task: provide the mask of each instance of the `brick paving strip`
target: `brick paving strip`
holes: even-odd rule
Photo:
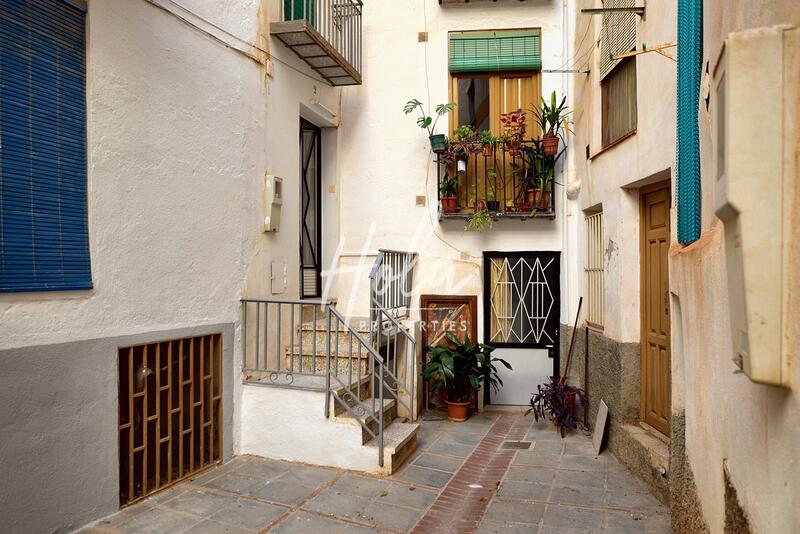
[[[418,534],[451,532],[460,534],[475,532],[500,482],[511,464],[516,451],[512,449],[501,449],[502,442],[509,440],[517,441],[525,439],[532,422],[509,416],[502,416],[492,426],[488,432],[440,494],[426,513],[418,522],[412,532]]]

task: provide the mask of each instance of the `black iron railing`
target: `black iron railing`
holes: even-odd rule
[[[360,74],[362,63],[361,51],[362,47],[362,0],[283,0],[283,21],[305,20]]]
[[[486,210],[494,217],[512,217],[525,218],[530,217],[553,218],[555,214],[555,202],[553,172],[543,176],[530,151],[535,148],[536,141],[524,141],[515,146],[499,144],[488,149],[471,147],[465,144],[462,150],[457,142],[449,144],[447,153],[437,153],[437,173],[438,195],[441,218],[469,218],[477,211]],[[457,179],[453,194],[443,196],[442,185],[446,179]]]

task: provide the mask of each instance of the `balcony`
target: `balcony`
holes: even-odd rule
[[[552,172],[538,179],[536,173],[539,169],[534,159],[539,147],[539,140],[520,141],[516,146],[509,146],[501,143],[488,149],[469,143],[449,142],[446,150],[437,154],[437,175],[439,207],[439,219],[470,219],[478,211],[486,210],[494,220],[505,218],[525,220],[531,218],[554,219],[556,211]],[[445,180],[455,178],[457,182],[448,195]],[[552,170],[555,165],[555,158],[545,162]]]
[[[334,86],[361,85],[362,11],[362,0],[283,0],[283,21],[270,23],[270,33],[280,40],[326,80]]]

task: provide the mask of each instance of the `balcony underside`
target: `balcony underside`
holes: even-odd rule
[[[506,219],[514,219],[523,221],[529,219],[555,219],[556,215],[554,210],[538,210],[534,212],[527,210],[523,212],[490,212],[491,218],[495,221]],[[439,216],[439,220],[459,219],[464,220],[468,220],[474,215],[474,211],[470,211],[447,213],[440,211]]]
[[[361,75],[307,20],[292,20],[294,21],[274,22],[270,24],[271,34],[275,36],[313,69],[334,86],[358,85],[362,84]]]

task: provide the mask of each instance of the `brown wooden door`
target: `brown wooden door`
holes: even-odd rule
[[[461,342],[468,338],[474,343],[477,342],[477,297],[468,295],[460,296],[438,295],[421,295],[422,347],[446,343],[446,334],[452,331]],[[430,383],[426,381],[425,388],[425,409],[444,405],[444,390],[435,393],[431,390]],[[426,351],[423,355],[424,364],[428,363],[428,355]]]
[[[668,253],[670,242],[670,190],[668,185],[643,190],[641,200],[641,290],[642,300],[641,315],[642,327],[641,350],[641,420],[668,436],[670,428],[670,323],[668,269]]]

